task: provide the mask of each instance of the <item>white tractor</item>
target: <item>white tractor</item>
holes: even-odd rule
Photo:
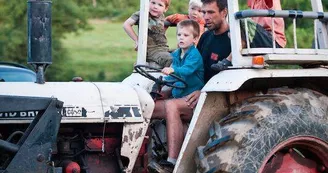
[[[233,58],[232,67],[215,75],[203,88],[175,167],[173,171],[178,173],[201,172],[273,172],[278,173],[302,170],[313,173],[328,171],[328,88],[328,34],[327,25],[328,13],[323,12],[322,2],[318,0],[311,0],[313,12],[305,12],[289,10],[276,11],[260,10],[249,10],[239,11],[238,0],[229,0],[228,2],[231,37],[231,45]],[[152,153],[146,146],[154,140],[146,134],[154,107],[154,102],[150,94],[154,82],[137,73],[133,73],[121,83],[93,82],[44,82],[44,71],[51,62],[51,5],[50,1],[30,0],[28,4],[29,40],[28,62],[35,67],[37,74],[37,83],[21,82],[4,82],[0,84],[0,173],[17,173],[54,172],[58,173],[97,172],[147,172],[146,163]],[[292,18],[294,22],[294,48],[251,48],[241,49],[240,19],[259,16]],[[308,49],[298,48],[296,40],[296,22],[298,18],[314,19],[314,48]],[[141,0],[140,10],[138,64],[146,65],[146,53],[149,0]],[[290,69],[268,69],[267,65],[292,64],[305,66],[308,68]],[[162,74],[158,72],[141,68],[144,75],[154,80]],[[154,133],[157,139],[164,135]],[[165,151],[165,138],[162,142]]]

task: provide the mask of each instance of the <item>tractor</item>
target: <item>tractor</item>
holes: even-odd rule
[[[51,47],[51,13],[52,1],[31,0],[27,2],[28,20],[28,63],[32,65],[35,71],[35,82],[11,82],[7,74],[0,86],[0,172],[34,173],[39,172],[59,173],[100,172],[132,172],[135,167],[135,172],[145,171],[143,163],[147,160],[146,143],[143,143],[154,105],[152,98],[147,91],[140,87],[132,86],[116,82],[79,82],[75,80],[71,82],[45,82],[45,71],[52,62]]]
[[[239,10],[238,0],[228,0],[229,14],[228,18],[231,32],[231,44],[233,60],[233,66],[220,72],[209,80],[203,88],[183,143],[174,171],[178,173],[199,172],[273,172],[277,173],[298,171],[311,172],[328,172],[328,37],[327,23],[328,13],[324,13],[321,0],[311,0],[313,11],[279,10]],[[156,69],[146,66],[146,53],[149,0],[141,0],[140,9],[138,64],[138,69],[120,83],[98,82],[45,82],[44,74],[51,61],[51,1],[28,0],[28,63],[32,65],[36,72],[36,82],[4,82],[0,84],[0,172],[7,173],[24,172],[28,173],[43,172],[67,173],[88,172],[147,172],[146,165],[156,149],[150,146],[159,140],[165,152],[165,131],[153,128],[151,118],[154,107],[154,101],[150,94],[156,83],[164,84],[158,80],[162,74]],[[259,16],[289,18],[294,21],[294,48],[250,48],[249,43],[245,49],[241,49],[240,19]],[[314,48],[298,48],[296,36],[296,21],[302,18],[312,19],[314,24]],[[271,69],[270,65],[282,65],[280,64],[297,65],[301,68]],[[150,125],[155,133],[148,135],[147,130]]]

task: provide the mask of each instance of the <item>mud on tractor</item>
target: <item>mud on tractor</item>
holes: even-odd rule
[[[310,172],[328,172],[328,58],[327,13],[323,12],[322,2],[318,0],[311,0],[312,11],[282,10],[278,11],[258,10],[239,10],[238,0],[228,0],[229,14],[228,18],[231,32],[231,42],[233,61],[233,66],[211,78],[203,88],[175,167],[174,172],[277,172],[291,172],[299,170]],[[137,73],[133,73],[120,83],[98,82],[44,82],[44,71],[51,62],[51,1],[28,0],[28,62],[34,67],[37,74],[36,83],[24,82],[4,82],[0,84],[0,172],[7,173],[24,172],[28,173],[43,172],[71,173],[76,172],[147,172],[146,163],[152,154],[151,149],[147,149],[147,144],[152,142],[153,138],[146,135],[154,107],[154,101],[149,94],[154,82]],[[294,21],[294,48],[249,48],[241,49],[240,19],[260,16],[290,18]],[[298,48],[296,36],[296,20],[301,18],[312,19],[314,24],[314,48]],[[141,0],[140,10],[138,64],[145,65],[147,38],[148,12],[149,0]],[[299,65],[305,68],[289,69],[271,69],[266,67],[281,64]],[[145,68],[146,73],[159,77],[160,73]],[[263,60],[261,64],[253,64],[255,55]],[[165,145],[165,139],[161,142]]]

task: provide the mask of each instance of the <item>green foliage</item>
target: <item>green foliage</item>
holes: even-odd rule
[[[52,0],[52,52],[53,65],[51,65],[46,74],[47,81],[60,80],[70,80],[68,73],[72,73],[74,70],[63,70],[68,67],[64,66],[68,60],[65,57],[66,53],[61,44],[60,39],[63,38],[65,33],[76,32],[80,29],[86,29],[88,28],[86,15],[80,9],[74,0]],[[6,1],[0,0],[0,55],[1,61],[8,61],[26,64],[27,58],[27,5],[26,1],[14,0]]]
[[[301,48],[309,48],[312,46],[313,38],[314,38],[313,33],[314,29],[313,28],[313,20],[303,19],[298,20],[296,21],[297,25],[297,31],[296,29],[298,47]],[[283,9],[294,10],[311,11],[312,10],[311,6],[311,2],[307,0],[299,0],[295,1],[282,1],[282,7]],[[293,20],[289,19],[285,19],[285,31],[287,40],[287,44],[286,47],[294,47],[293,25]]]
[[[139,10],[140,8],[140,2],[137,0],[77,0],[77,2],[84,12],[86,12],[90,18],[108,18],[112,20],[116,20],[121,21],[127,19],[134,12]],[[188,5],[189,0],[173,0],[166,14],[167,15],[175,13],[187,13]]]
[[[299,48],[311,48],[314,40],[314,25],[313,20],[307,19],[298,19],[296,20],[297,28],[296,32],[297,38],[297,43]],[[312,11],[311,2],[312,1],[306,0],[296,0],[292,1],[281,1],[282,3],[282,8],[284,9],[293,10]],[[285,19],[285,24],[287,43],[287,47],[294,47],[293,28],[293,23],[291,19]],[[328,10],[328,0],[322,0],[322,3],[324,10]]]
[[[26,39],[27,32],[26,25],[27,21],[26,14],[26,3],[21,4],[14,1],[4,2],[6,1],[0,1],[0,56],[2,60],[10,60],[14,62],[22,62],[21,59],[22,56],[25,60],[26,63],[26,56],[27,52]],[[17,50],[25,50],[24,53]],[[16,56],[14,53],[12,52],[16,52]]]
[[[134,43],[124,31],[121,22],[111,22],[107,20],[89,20],[94,29],[77,35],[73,33],[67,34],[65,39],[62,39],[63,45],[66,49],[68,53],[68,59],[71,59],[69,66],[76,71],[70,76],[80,76],[86,81],[121,81],[132,73],[133,65],[136,61],[137,53],[134,49]],[[170,48],[176,48],[176,39],[175,28],[169,28],[167,31],[167,36]]]
[[[62,40],[68,53],[68,57],[72,60],[69,64],[75,71],[74,76],[80,76],[86,81],[121,81],[125,77],[132,73],[133,64],[136,60],[136,53],[133,49],[133,41],[125,34],[121,23],[112,23],[107,20],[89,20],[94,29],[77,35],[73,33],[69,34],[66,34],[66,38]]]
[[[171,14],[178,13],[187,14],[188,12],[188,6],[189,0],[175,0],[171,1],[171,4],[168,10],[165,15],[169,15]]]

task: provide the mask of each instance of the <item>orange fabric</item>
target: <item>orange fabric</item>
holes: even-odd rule
[[[189,19],[189,16],[185,14],[173,14],[169,16],[167,16],[165,20],[173,24],[177,24],[181,21]],[[204,32],[205,30],[205,22],[203,18],[202,18],[195,21],[199,24],[200,28],[200,34],[199,39],[200,37]]]
[[[272,20],[273,19],[274,20],[275,34],[275,39],[278,44],[282,47],[285,47],[286,45],[287,40],[286,39],[284,30],[285,26],[283,18],[272,18],[272,19],[270,17],[254,17],[253,20],[260,25],[266,30],[269,32],[272,32]],[[252,9],[265,9],[280,10],[282,9],[281,6],[280,0],[248,0],[248,6]]]

